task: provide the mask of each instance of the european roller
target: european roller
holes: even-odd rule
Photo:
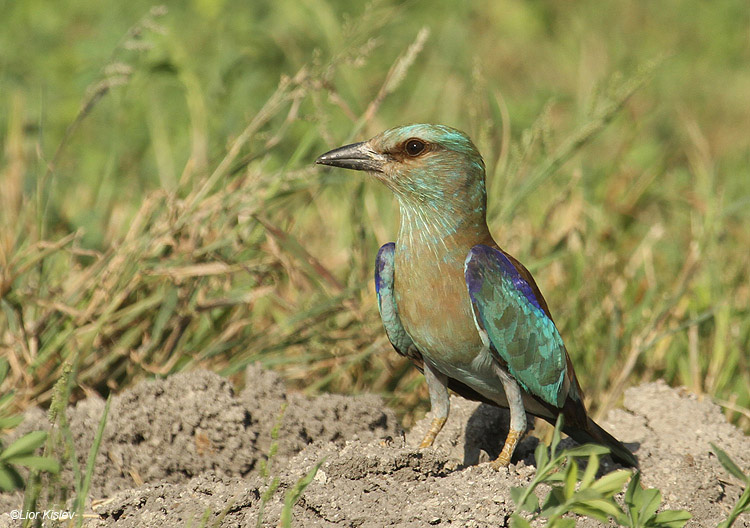
[[[397,352],[409,358],[426,377],[433,419],[420,447],[430,447],[449,415],[449,389],[466,398],[510,409],[510,427],[501,453],[492,464],[495,469],[507,466],[527,425],[526,411],[554,424],[559,414],[564,416],[564,432],[579,442],[595,442],[607,446],[616,460],[630,467],[638,464],[631,451],[588,417],[582,391],[564,344],[546,302],[528,269],[496,244],[486,224],[485,164],[478,150],[466,134],[444,125],[418,124],[391,128],[367,141],[340,147],[318,157],[317,164],[365,171],[387,186],[397,196],[400,212],[400,227],[396,242],[383,245],[377,254],[375,282],[380,313],[388,338]]]

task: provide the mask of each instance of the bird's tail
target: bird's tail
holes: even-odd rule
[[[623,465],[630,467],[637,468],[638,464],[637,458],[620,442],[590,418],[587,417],[586,429],[575,427],[568,428],[564,426],[562,431],[579,443],[597,443],[605,446],[610,449],[612,458]]]

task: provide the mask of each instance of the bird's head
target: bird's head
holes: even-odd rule
[[[322,155],[316,160],[317,164],[367,171],[394,191],[402,205],[426,207],[437,210],[474,209],[484,211],[486,200],[484,182],[485,172],[484,163],[477,149],[467,135],[460,131],[443,125],[425,124],[415,124],[392,128],[366,141],[337,148]]]

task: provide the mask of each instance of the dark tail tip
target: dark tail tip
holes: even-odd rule
[[[605,446],[610,449],[612,458],[617,462],[627,467],[638,468],[638,461],[635,455],[629,450],[618,440],[588,417],[587,430],[576,428],[569,431],[562,430],[579,443],[587,443],[594,442]]]

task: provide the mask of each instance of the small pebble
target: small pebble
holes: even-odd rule
[[[327,474],[322,469],[318,469],[318,470],[314,477],[314,481],[318,482],[324,485],[327,483],[328,477],[327,479]]]

